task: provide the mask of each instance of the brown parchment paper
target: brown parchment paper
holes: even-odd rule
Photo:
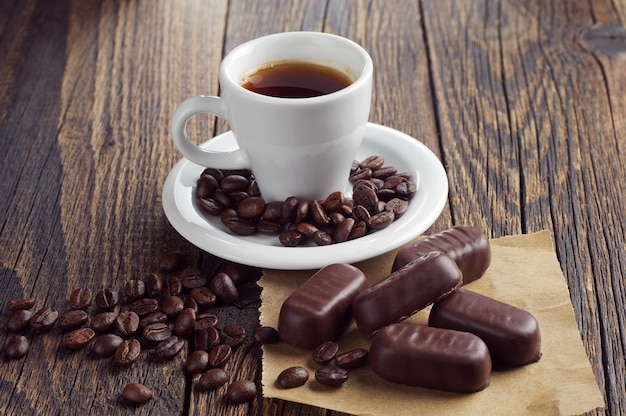
[[[264,396],[312,405],[357,415],[396,416],[421,414],[426,415],[566,415],[579,414],[605,405],[597,385],[576,324],[567,287],[552,245],[551,235],[547,230],[535,234],[507,237],[491,240],[492,262],[486,274],[480,279],[464,287],[524,309],[532,313],[539,322],[542,336],[542,357],[539,362],[519,368],[492,372],[491,385],[481,392],[470,394],[455,394],[393,384],[380,379],[367,367],[351,371],[348,381],[339,388],[326,387],[314,381],[314,372],[319,366],[312,361],[310,351],[296,348],[283,343],[263,346],[262,384]],[[280,308],[284,299],[315,272],[265,270],[260,283],[262,289],[261,324],[276,327]],[[395,251],[354,265],[364,271],[371,284],[389,275]],[[278,375],[284,368],[299,365],[309,369],[310,376],[306,385],[293,389],[282,389],[275,384]],[[361,337],[354,325],[338,340],[341,352],[357,347],[369,348],[369,342]],[[429,310],[423,310],[408,320],[426,324]]]

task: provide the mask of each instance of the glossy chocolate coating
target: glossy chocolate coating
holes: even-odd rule
[[[471,291],[460,289],[434,305],[429,315],[429,325],[449,329],[470,332],[480,337],[488,346],[493,362],[506,365],[517,366],[528,364],[539,360],[541,356],[541,338],[539,326],[533,315],[526,311]]]
[[[358,329],[363,336],[368,338],[377,330],[388,324],[399,322],[445,296],[461,285],[462,275],[455,262],[446,255],[440,252],[431,252],[397,270],[385,279],[360,293],[355,299],[353,305],[353,312]]]
[[[487,346],[481,339],[471,333],[443,329],[405,323],[398,323],[387,326],[376,333],[373,337],[369,353],[369,365],[377,375],[391,382],[412,386],[461,393],[475,392],[483,389],[489,385],[492,365]]]
[[[491,259],[491,252],[489,242],[485,235],[478,229],[468,226],[456,226],[427,237],[402,249],[397,253],[392,270],[396,270],[417,258],[431,251],[440,251],[445,253],[455,261],[463,274],[463,285],[481,277],[490,265]]]
[[[351,307],[353,300],[357,294],[368,287],[366,278],[362,271],[355,267],[347,264],[333,264],[322,268],[286,299],[281,308],[278,325],[278,331],[282,339],[288,343],[303,348],[313,348],[324,342],[338,338],[347,328],[353,319]]]

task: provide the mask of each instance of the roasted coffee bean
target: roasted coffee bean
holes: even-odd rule
[[[332,236],[327,233],[327,232],[320,230],[319,230],[313,234],[312,239],[316,245],[321,246],[332,244],[333,242]]]
[[[236,404],[248,402],[256,398],[257,394],[257,390],[256,385],[253,381],[249,380],[237,380],[232,383],[228,386],[227,393],[227,397],[230,402]]]
[[[220,344],[214,347],[210,350],[209,357],[209,363],[211,367],[223,367],[230,359],[232,355],[232,348],[227,345]]]
[[[400,176],[392,176],[388,178],[387,178],[384,183],[381,189],[390,189],[394,190],[402,183],[404,183],[408,181],[404,178]]]
[[[146,386],[142,384],[138,383],[129,383],[122,389],[121,396],[126,400],[132,403],[139,404],[145,403],[153,398],[154,394],[152,390]]]
[[[327,213],[339,211],[343,207],[344,203],[344,198],[342,192],[337,191],[330,194],[322,204],[324,209]]]
[[[237,191],[235,192],[229,192],[228,195],[229,198],[232,202],[235,207],[238,207],[240,203],[241,203],[245,200],[252,197],[251,195],[244,191]]]
[[[36,298],[31,298],[23,297],[25,298],[14,299],[7,301],[7,307],[9,311],[14,312],[18,310],[24,310],[33,308],[36,302]]]
[[[337,354],[334,360],[335,365],[346,370],[349,370],[361,367],[366,365],[368,361],[368,350],[361,348],[357,348],[343,353]]]
[[[173,325],[173,332],[179,336],[183,336],[187,334],[193,330],[194,325],[196,321],[196,311],[190,308],[186,308],[181,311],[177,316],[175,321]]]
[[[139,316],[141,317],[157,311],[159,308],[159,303],[157,299],[153,298],[141,298],[143,299],[138,299],[134,301],[127,305],[128,310],[135,312]]]
[[[367,226],[365,221],[357,221],[355,225],[353,227],[347,240],[351,240],[359,238],[363,236],[367,233]]]
[[[118,329],[121,334],[125,335],[129,335],[134,333],[138,330],[140,318],[135,312],[131,311],[124,311],[119,314],[116,319],[116,324]]]
[[[82,326],[88,322],[89,318],[87,314],[84,310],[78,309],[65,311],[59,318],[59,325],[64,331],[68,331],[76,329]]]
[[[160,342],[168,338],[172,335],[172,331],[166,323],[153,323],[143,328],[142,334],[144,339],[149,342],[156,343]]]
[[[289,389],[301,386],[305,384],[309,377],[309,372],[304,367],[298,366],[293,366],[295,367],[290,367],[284,370],[278,375],[277,379],[277,383],[281,388],[285,389]]]
[[[369,179],[371,178],[373,173],[371,169],[366,167],[367,168],[360,168],[351,174],[349,178],[350,182],[353,183],[357,182],[358,180],[365,179]]]
[[[347,218],[336,226],[334,234],[334,241],[339,242],[337,243],[347,241],[354,226],[357,221],[353,218]]]
[[[124,340],[116,349],[114,353],[114,361],[115,365],[122,367],[127,367],[137,362],[140,357],[141,351],[141,347],[139,341],[135,339],[131,339],[127,340]]]
[[[208,167],[203,170],[201,177],[202,176],[213,176],[214,180],[215,178],[218,183],[224,178],[224,174],[222,170],[216,168]]]
[[[229,373],[221,368],[213,368],[204,372],[200,377],[197,384],[200,389],[207,390],[214,390],[220,387],[225,384],[229,381]]]
[[[224,207],[214,199],[210,198],[200,198],[198,201],[199,205],[202,210],[210,215],[215,216],[219,215],[224,211]]]
[[[379,200],[379,205],[388,201],[396,197],[396,194],[395,190],[389,189],[379,189],[376,193],[377,196]],[[379,211],[380,211],[379,206],[377,206],[378,210]]]
[[[153,349],[152,354],[153,357],[159,360],[168,360],[174,358],[182,349],[184,345],[184,340],[173,335],[157,344],[155,348]]]
[[[208,368],[209,364],[209,352],[202,350],[196,350],[191,353],[188,357],[185,363],[185,368],[187,372],[192,373],[201,373],[205,372]]]
[[[181,281],[176,277],[171,277],[163,281],[163,286],[162,295],[163,297],[176,296],[180,296],[182,293],[182,289],[183,289]]]
[[[220,337],[219,333],[217,329],[213,327],[208,327],[201,330],[194,331],[194,345],[195,349],[209,351],[220,343]]]
[[[109,331],[116,327],[117,323],[117,315],[113,312],[103,312],[94,316],[91,320],[89,327],[95,331],[101,333]]]
[[[374,208],[378,201],[378,198],[375,190],[368,186],[360,184],[355,187],[353,194],[353,200],[356,205],[361,205],[371,212]]]
[[[239,299],[240,295],[238,289],[229,275],[223,272],[220,272],[214,276],[209,283],[209,288],[217,297],[221,302],[227,305],[231,305],[235,303]]]
[[[279,235],[283,227],[282,223],[272,221],[260,220],[256,224],[256,229],[258,233],[269,235]]]
[[[370,217],[366,222],[368,229],[371,230],[377,231],[387,227],[394,221],[395,217],[393,211],[384,211]]]
[[[299,203],[299,200],[295,196],[291,196],[286,199],[283,204],[282,219],[283,223],[289,223],[294,221],[297,215],[297,211]]]
[[[198,311],[198,305],[196,301],[191,297],[185,297],[183,300],[183,309],[192,309],[196,314]]]
[[[122,343],[124,341],[123,338],[118,335],[114,334],[103,334],[95,337],[94,341],[91,347],[91,352],[95,355],[101,357],[108,357],[113,355],[115,351]]]
[[[302,243],[303,237],[302,233],[294,230],[283,231],[279,236],[279,240],[282,245],[288,247],[295,247]]]
[[[330,212],[329,215],[332,225],[337,226],[344,221],[345,221],[346,217],[343,213],[336,211],[334,212]]]
[[[147,276],[145,280],[146,292],[146,296],[151,297],[159,297],[162,292],[163,280],[160,276],[155,273],[152,273]],[[168,264],[167,267],[171,267]]]
[[[311,223],[307,222],[301,222],[297,224],[296,225],[296,231],[310,238],[313,238],[314,234],[319,231],[320,231],[318,227],[315,225]]]
[[[361,161],[360,166],[364,168],[369,168],[373,170],[374,171],[379,169],[383,167],[384,163],[384,159],[382,156],[374,155],[373,155],[368,157]]]
[[[175,318],[184,308],[184,302],[182,298],[178,296],[170,296],[164,298],[161,302],[161,311],[165,313],[169,318]]]
[[[43,332],[51,329],[57,320],[59,315],[58,311],[55,310],[48,307],[43,307],[36,312],[32,315],[29,321],[31,327],[38,332]]]
[[[65,334],[64,339],[65,346],[73,350],[77,350],[85,347],[88,343],[92,341],[95,336],[95,332],[90,328],[84,328],[77,329]]]
[[[298,202],[298,205],[296,211],[296,216],[294,220],[297,223],[307,220],[309,217],[309,209],[310,203],[306,200],[302,200]]]
[[[28,338],[22,335],[12,335],[8,340],[5,346],[4,352],[7,359],[19,359],[25,357],[28,353],[30,349],[31,342]]]
[[[324,227],[330,225],[330,219],[324,208],[318,200],[314,200],[309,203],[309,212],[312,219],[317,226]]]
[[[255,219],[261,216],[265,209],[265,201],[260,197],[250,197],[241,201],[237,208],[237,213],[240,218],[251,220],[251,219]]]
[[[261,276],[260,269],[235,263],[230,263],[224,268],[223,272],[229,275],[236,286],[244,285],[250,283],[258,281]]]
[[[348,377],[348,372],[344,369],[336,367],[321,367],[316,370],[315,375],[316,380],[321,384],[332,387],[339,387],[347,381]]]
[[[256,328],[255,329],[253,335],[254,340],[263,344],[273,344],[278,343],[280,339],[278,331],[274,328],[269,326],[261,326]]]
[[[146,292],[145,283],[143,280],[135,279],[131,279],[125,283],[124,290],[125,295],[128,299],[133,300],[138,299],[144,297]]]
[[[209,327],[216,327],[219,321],[218,316],[212,313],[204,313],[196,316],[196,322],[194,325],[194,331],[197,331],[205,329]]]
[[[403,182],[398,185],[395,189],[398,196],[402,198],[409,199],[413,197],[416,194],[417,190],[417,185],[413,182]]]
[[[115,290],[110,288],[106,288],[100,290],[96,293],[95,300],[96,305],[101,309],[107,310],[111,310],[118,304],[119,300],[119,293]]]
[[[231,231],[235,234],[243,236],[251,235],[256,233],[256,226],[253,221],[244,219],[240,217],[236,215],[230,215],[222,216],[222,221],[225,226]]]
[[[352,214],[356,221],[367,221],[371,216],[370,212],[362,205],[355,205],[354,209]]]
[[[30,310],[26,309],[18,309],[11,313],[7,319],[6,323],[8,331],[13,332],[17,332],[21,331],[29,326],[29,322],[33,314]]]
[[[312,357],[315,362],[322,365],[328,363],[334,359],[339,349],[339,345],[333,341],[326,341],[314,349]]]
[[[232,202],[225,191],[221,189],[218,189],[214,192],[213,199],[222,209],[223,210],[230,209],[234,206]]]
[[[284,203],[281,201],[271,201],[266,203],[262,216],[263,219],[269,221],[277,221],[282,220],[283,206]]]
[[[197,180],[196,185],[195,195],[199,198],[208,198],[212,196],[215,190],[219,188],[219,184],[217,180],[213,176],[209,175],[203,175]]]
[[[232,192],[237,191],[244,190],[248,187],[250,183],[249,179],[241,175],[237,175],[233,174],[234,175],[225,176],[220,183],[221,189],[227,192]]]
[[[80,288],[75,290],[70,294],[69,302],[71,309],[79,309],[84,310],[88,308],[91,304],[93,298],[91,290],[87,288]]]
[[[156,323],[166,323],[168,319],[167,315],[161,311],[157,311],[157,312],[152,313],[140,319],[140,327],[143,328],[147,327],[149,325]]]
[[[231,346],[232,348],[236,348],[242,345],[245,341],[246,335],[245,328],[239,325],[232,324],[224,327],[220,333],[220,339],[222,344]]]
[[[373,178],[381,179],[385,179],[392,176],[396,175],[397,171],[396,167],[390,166],[383,166],[372,173]]]
[[[207,287],[203,286],[204,287],[200,287],[191,289],[190,294],[191,298],[196,302],[198,306],[202,308],[215,305],[217,298],[215,294]]]
[[[386,203],[385,210],[390,211],[394,213],[394,217],[395,219],[399,218],[407,211],[408,207],[408,201],[398,198],[394,198]]]
[[[177,276],[180,281],[183,288],[186,289],[190,289],[198,287],[205,286],[207,282],[207,278],[200,269],[194,268],[187,268],[178,272]]]

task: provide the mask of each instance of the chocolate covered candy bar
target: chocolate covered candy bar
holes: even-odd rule
[[[282,339],[288,343],[303,348],[313,348],[324,342],[338,338],[347,328],[353,319],[351,307],[354,297],[369,286],[362,271],[355,267],[347,264],[332,264],[321,269],[288,297],[282,305],[279,316],[278,331]]]
[[[369,355],[369,364],[374,373],[391,382],[412,386],[461,393],[477,392],[488,386],[490,381],[491,363],[488,348],[481,339],[471,333],[443,329],[405,323],[398,323],[387,326],[376,333],[372,339]]]
[[[437,327],[470,332],[480,337],[487,345],[494,363],[516,366],[528,364],[539,360],[541,356],[541,338],[539,326],[535,318],[527,311],[471,291],[460,289],[434,305],[429,315],[429,325]]]
[[[378,283],[358,294],[354,301],[352,309],[357,326],[361,334],[365,337],[369,337],[377,330],[388,324],[399,322],[445,296],[461,285],[462,275],[455,262],[448,256],[440,252],[430,252],[399,269]]]
[[[391,270],[396,270],[430,251],[440,251],[445,253],[455,261],[463,274],[463,285],[481,277],[490,265],[491,253],[489,242],[485,235],[478,229],[468,226],[456,226],[425,238],[400,250],[397,254]]]

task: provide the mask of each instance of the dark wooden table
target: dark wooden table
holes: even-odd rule
[[[181,250],[208,273],[219,270],[225,262],[188,244],[167,222],[161,204],[161,190],[167,174],[180,157],[170,139],[169,122],[175,106],[190,95],[218,93],[217,71],[221,58],[236,45],[260,35],[289,30],[325,31],[351,38],[369,50],[376,67],[370,120],[405,132],[428,145],[443,160],[450,184],[448,205],[429,233],[457,224],[472,224],[493,238],[550,229],[568,287],[581,336],[607,407],[596,414],[626,415],[626,284],[626,30],[626,1],[616,0],[345,1],[109,0],[0,0],[0,349],[6,344],[7,300],[27,296],[37,297],[38,305],[66,310],[69,293],[77,287],[117,287],[157,270],[157,258],[168,250]],[[186,351],[169,363],[155,364],[146,359],[125,370],[113,368],[109,360],[92,358],[87,350],[71,353],[63,345],[59,327],[46,334],[31,334],[32,346],[26,359],[0,362],[0,414],[112,414],[209,414],[322,415],[338,413],[260,397],[248,405],[228,406],[217,393],[200,392],[182,368]],[[236,376],[259,380],[261,351],[257,344],[249,343],[239,350],[230,367]],[[118,395],[128,381],[151,381],[158,397],[143,406],[127,406]],[[233,321],[253,328],[258,319],[259,293],[251,287],[247,302],[225,313]],[[224,122],[198,116],[190,125],[198,142],[229,128]]]

